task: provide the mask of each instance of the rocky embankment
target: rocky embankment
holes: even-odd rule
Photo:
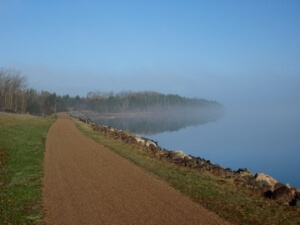
[[[159,147],[156,141],[135,135],[126,130],[120,130],[110,127],[96,124],[88,119],[75,116],[80,120],[91,125],[95,131],[115,139],[121,140],[124,142],[140,146],[146,153],[160,160],[164,160],[175,164],[179,166],[187,167],[198,171],[211,173],[223,179],[231,179],[236,185],[250,188],[267,198],[272,199],[283,205],[300,206],[300,189],[293,187],[291,187],[287,184],[280,183],[269,175],[262,173],[252,174],[247,168],[243,168],[236,171],[229,168],[224,168],[216,164],[213,164],[208,160],[203,159],[203,158],[186,155],[183,151],[179,150],[170,151]]]

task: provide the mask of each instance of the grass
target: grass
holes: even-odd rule
[[[160,179],[166,180],[172,186],[188,196],[197,203],[216,213],[227,220],[235,224],[241,224],[245,225],[250,224],[277,225],[281,224],[288,225],[300,225],[300,208],[280,205],[274,201],[266,199],[253,191],[250,187],[240,187],[235,185],[232,181],[223,179],[208,173],[204,173],[186,168],[177,166],[166,161],[162,161],[158,159],[146,154],[140,146],[125,143],[103,135],[98,132],[93,131],[90,125],[85,124],[73,118],[74,123],[84,134],[115,152],[125,158],[140,166]]]
[[[39,118],[28,115],[24,115],[0,113],[0,224],[43,224],[42,204],[41,206],[42,192],[43,162],[44,156],[46,135],[49,128],[55,120],[55,117]]]

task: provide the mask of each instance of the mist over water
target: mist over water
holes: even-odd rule
[[[261,172],[269,174],[282,183],[289,183],[300,188],[299,170],[300,146],[300,115],[298,109],[258,109],[250,108],[239,109],[229,108],[224,116],[217,121],[208,123],[198,126],[188,127],[175,132],[166,132],[155,135],[147,136],[159,142],[160,146],[170,150],[179,149],[184,151],[189,154],[202,157],[220,165],[226,168],[229,167],[233,169],[244,168],[248,168],[254,173]]]
[[[284,183],[288,183],[294,186],[300,187],[299,171],[300,145],[300,114],[298,108],[271,108],[245,107],[233,108],[227,108],[225,113],[210,115],[199,114],[198,118],[187,114],[178,116],[148,117],[117,118],[104,120],[97,120],[98,123],[108,125],[122,129],[127,129],[133,132],[157,141],[160,147],[170,150],[182,150],[188,154],[201,157],[227,168],[231,168],[235,170],[239,168],[249,168],[253,173],[262,172],[271,175],[280,182]]]
[[[175,132],[182,129],[186,128],[190,126],[194,126],[203,125],[207,123],[219,120],[224,114],[224,111],[220,109],[221,110],[201,110],[183,111],[177,110],[172,113],[168,112],[164,113],[145,113],[147,114],[124,113],[118,116],[113,114],[109,116],[87,116],[94,121],[100,124],[111,126],[123,130],[130,130],[132,133],[140,135],[153,135],[166,132]]]

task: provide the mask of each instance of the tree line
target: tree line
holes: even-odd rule
[[[70,108],[81,105],[82,99],[78,96],[74,97],[70,97],[69,95],[62,96],[58,96],[54,93],[51,93],[47,91],[43,91],[39,92],[31,88],[27,88],[27,80],[26,76],[22,75],[20,71],[12,69],[0,69],[0,111],[12,112],[19,113],[28,113],[36,115],[51,114],[57,112],[66,111]]]
[[[66,111],[75,110],[90,110],[101,113],[134,112],[163,112],[181,109],[181,110],[188,109],[221,108],[222,106],[215,101],[210,101],[203,99],[182,97],[178,95],[170,94],[167,95],[152,91],[134,92],[128,91],[115,94],[112,92],[89,92],[86,97],[64,95],[62,96],[46,91],[39,92],[31,88],[27,88],[27,80],[25,76],[21,75],[20,71],[9,69],[0,69],[0,111],[23,113],[28,113],[36,115],[49,114]]]
[[[173,94],[164,94],[156,92],[150,91],[143,91],[141,92],[123,92],[115,94],[114,93],[90,92],[87,96],[86,100],[87,104],[91,110],[101,113],[118,112],[165,112],[183,110],[204,109],[214,109],[223,107],[215,101],[209,101],[204,99],[194,98],[188,98]]]

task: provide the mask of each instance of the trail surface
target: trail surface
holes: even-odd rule
[[[45,216],[46,224],[57,225],[100,225],[111,224],[120,225],[124,224],[133,225],[151,224],[155,225],[164,224],[198,224],[208,225],[229,224],[212,212],[210,212],[194,203],[186,197],[163,181],[155,178],[142,169],[112,152],[108,149],[85,136],[79,131],[68,117],[63,115],[58,115],[58,120],[52,125],[47,136],[44,166],[43,195],[43,203],[45,210]]]

